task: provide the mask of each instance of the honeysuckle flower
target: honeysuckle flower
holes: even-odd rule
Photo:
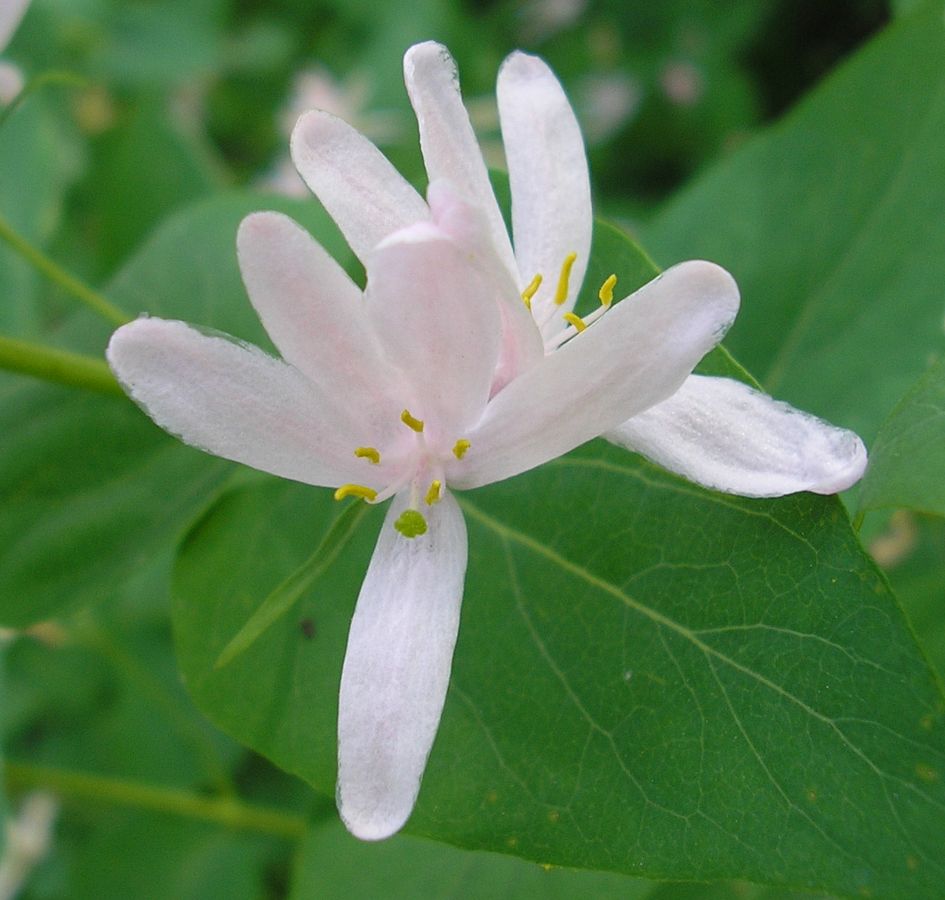
[[[542,60],[516,51],[504,62],[498,77],[497,96],[511,191],[513,248],[459,90],[455,64],[445,48],[431,41],[410,47],[404,59],[405,83],[418,120],[421,147],[429,180],[449,179],[482,214],[487,226],[467,235],[467,250],[478,259],[500,297],[503,322],[503,345],[493,384],[493,393],[572,340],[579,331],[594,328],[608,313],[614,288],[611,278],[600,288],[601,307],[584,320],[572,312],[587,268],[593,223],[588,167],[579,125],[560,83]],[[746,496],[771,497],[804,490],[826,494],[845,490],[861,477],[867,461],[865,448],[858,437],[731,379],[692,375],[681,388],[656,407],[607,430],[603,436],[703,486]],[[361,257],[389,232],[430,217],[427,205],[371,143],[341,120],[315,110],[299,119],[292,140],[293,158],[302,177],[339,224],[354,252]]]
[[[738,311],[738,289],[728,273],[709,262],[683,262],[615,305],[611,278],[603,288],[601,310],[582,320],[571,311],[590,243],[590,199],[581,135],[563,93],[543,63],[521,54],[511,56],[500,77],[499,103],[512,183],[516,254],[511,246],[445,51],[429,43],[408,50],[405,69],[431,183],[424,200],[365,137],[325,111],[303,115],[292,137],[293,158],[366,267],[364,292],[304,230],[283,215],[262,212],[245,219],[236,240],[246,290],[281,359],[222,335],[209,334],[182,322],[143,317],[115,332],[106,355],[124,388],[160,426],[196,447],[265,471],[375,503],[392,499],[357,601],[340,681],[337,804],[348,829],[364,839],[383,839],[402,827],[413,807],[444,703],[458,626],[467,558],[466,524],[452,491],[475,488],[519,474],[606,432],[667,457],[666,443],[706,443],[713,464],[695,473],[703,483],[717,476],[771,488],[773,483],[827,489],[822,459],[800,474],[797,428],[816,453],[852,439],[840,431],[721,378],[731,395],[720,407],[744,433],[759,413],[765,437],[743,437],[733,462],[713,420],[706,423],[699,386],[716,381],[690,376],[699,359],[719,341]],[[554,259],[560,272],[550,289],[536,278]],[[719,389],[709,387],[712,415],[719,414]],[[683,453],[674,467],[685,470],[692,454]]]
[[[21,21],[31,0],[1,0],[0,5],[0,55],[6,49]],[[12,101],[23,87],[23,78],[20,69],[12,63],[0,58],[0,105],[6,104]]]
[[[241,224],[237,240],[239,262],[250,299],[282,360],[227,337],[203,332],[185,323],[142,317],[114,332],[107,351],[108,361],[127,392],[159,426],[202,450],[287,478],[336,489],[335,498],[353,496],[377,503],[393,496],[352,620],[340,689],[338,804],[351,832],[366,839],[386,838],[403,824],[412,808],[444,702],[458,625],[467,555],[465,524],[450,488],[473,488],[516,475],[553,458],[672,394],[733,320],[739,300],[729,275],[709,262],[680,264],[621,303],[608,317],[607,328],[596,328],[542,359],[494,394],[493,382],[502,342],[501,308],[494,284],[465,249],[471,235],[486,230],[481,214],[442,181],[430,187],[429,217],[383,237],[364,255],[368,282],[363,294],[330,256],[299,226],[279,213],[254,213]]]

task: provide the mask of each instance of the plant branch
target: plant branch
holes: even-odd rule
[[[8,788],[45,788],[66,797],[114,804],[211,822],[233,829],[254,831],[292,840],[300,839],[306,831],[306,819],[302,815],[278,809],[252,805],[231,797],[215,798],[180,789],[153,786],[131,781],[8,760],[5,765]]]
[[[19,254],[38,271],[91,308],[113,325],[125,324],[131,319],[102,295],[68,272],[14,230],[10,224],[4,217],[0,216],[0,238]]]
[[[123,395],[123,391],[105,362],[96,358],[33,343],[19,340],[0,335],[0,368],[67,385],[110,394]]]

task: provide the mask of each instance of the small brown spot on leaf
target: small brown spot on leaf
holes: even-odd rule
[[[299,622],[299,628],[302,634],[307,640],[313,640],[316,636],[317,632],[315,624],[312,618],[305,618]]]
[[[920,762],[915,765],[915,774],[923,781],[929,783],[933,783],[939,780],[939,772],[931,766],[925,763]]]

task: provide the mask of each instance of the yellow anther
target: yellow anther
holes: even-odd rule
[[[470,447],[471,445],[470,441],[463,439],[458,439],[455,445],[452,452],[457,459],[462,459]]]
[[[427,530],[427,523],[421,513],[414,509],[405,509],[394,523],[394,528],[403,536],[411,539],[424,534]]]
[[[354,451],[354,455],[359,458],[364,458],[370,460],[371,463],[376,464],[380,463],[380,454],[378,450],[372,447],[359,447]]]
[[[425,496],[425,501],[427,505],[432,505],[441,499],[441,493],[442,483],[438,480],[432,481],[428,490]]]
[[[347,497],[352,496],[371,502],[377,497],[377,491],[369,487],[356,484],[343,484],[334,493],[334,499],[339,501]]]
[[[563,314],[564,320],[574,327],[579,333],[584,331],[587,327],[586,323],[578,316],[575,314],[570,312]]]
[[[609,307],[613,300],[613,290],[617,281],[617,275],[611,274],[603,283],[598,293],[601,304],[605,307]]]
[[[404,409],[401,414],[401,421],[415,432],[420,433],[424,431],[424,422],[412,416],[410,412],[406,409]]]
[[[543,277],[540,273],[535,275],[526,288],[521,292],[521,297],[527,309],[531,310],[531,300],[539,288],[543,279]]]
[[[554,299],[555,305],[561,305],[567,300],[569,288],[569,281],[572,267],[577,257],[576,252],[571,252],[566,256],[561,268],[560,274]]]

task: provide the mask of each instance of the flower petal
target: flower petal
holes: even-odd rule
[[[386,360],[369,324],[363,294],[342,269],[310,235],[290,218],[275,212],[254,213],[242,221],[236,240],[240,267],[249,296],[267,332],[285,360],[300,370],[326,394],[335,394],[357,416],[363,428],[361,445],[386,445],[401,428],[398,418],[405,389],[403,375]]]
[[[691,375],[674,395],[604,435],[610,441],[640,453],[669,470],[707,487],[745,496],[773,497],[801,491],[829,494],[845,490],[861,478],[867,463],[866,449],[858,436],[730,379]]]
[[[395,498],[384,522],[352,619],[340,687],[338,737],[339,761],[337,795],[339,810],[348,829],[359,838],[378,841],[398,831],[412,811],[443,708],[458,627],[467,557],[467,536],[462,514],[454,498],[448,494],[426,512],[428,532],[410,540],[397,533],[393,524],[408,504],[404,495]]]
[[[445,178],[466,194],[467,198],[482,210],[487,219],[496,257],[513,275],[517,272],[506,227],[490,182],[484,160],[461,97],[455,63],[445,46],[429,41],[410,47],[404,56],[404,74],[407,90],[418,121],[422,154],[430,182]]]
[[[326,112],[317,110],[301,115],[291,137],[291,154],[299,173],[338,225],[355,254],[363,261],[374,247],[387,236],[398,229],[429,218],[429,212],[423,199],[371,142],[342,120]]]
[[[4,0],[0,5],[0,53],[4,50],[11,40],[23,17],[30,3],[30,0]]]
[[[508,57],[498,75],[497,96],[512,195],[512,214],[515,255],[523,286],[540,272],[544,280],[531,302],[538,322],[544,321],[543,311],[552,305],[562,264],[571,252],[578,254],[571,271],[567,301],[558,308],[563,313],[572,309],[587,268],[593,226],[588,167],[582,136],[572,108],[557,78],[541,59],[517,51]],[[552,331],[561,330],[557,321],[552,324]]]
[[[738,311],[738,289],[730,275],[713,263],[693,261],[675,266],[611,309],[601,320],[546,357],[542,362],[519,377],[491,400],[478,428],[468,436],[471,447],[462,460],[451,461],[446,473],[450,484],[458,488],[472,488],[507,478],[560,455],[669,397],[679,388],[701,357],[719,341]]]
[[[544,355],[544,342],[531,314],[522,300],[516,282],[505,266],[497,263],[484,215],[459,195],[451,182],[441,179],[430,184],[428,191],[428,203],[435,223],[460,245],[473,263],[478,267],[489,292],[494,296],[501,317],[502,345],[493,378],[492,393],[496,392],[528,368],[540,361]]]
[[[432,223],[420,223],[392,235],[368,258],[366,299],[371,322],[387,355],[401,367],[413,389],[412,397],[403,401],[414,416],[430,421],[434,431],[426,436],[453,444],[480,417],[487,401],[501,338],[498,306],[477,266],[471,264],[464,249]]]
[[[346,433],[345,424],[337,419],[331,398],[324,397],[296,368],[227,337],[204,334],[183,322],[143,317],[116,330],[107,349],[108,362],[126,391],[158,425],[188,443],[208,452],[279,476],[315,485],[332,486],[358,479],[360,461],[352,456],[357,437]]]

